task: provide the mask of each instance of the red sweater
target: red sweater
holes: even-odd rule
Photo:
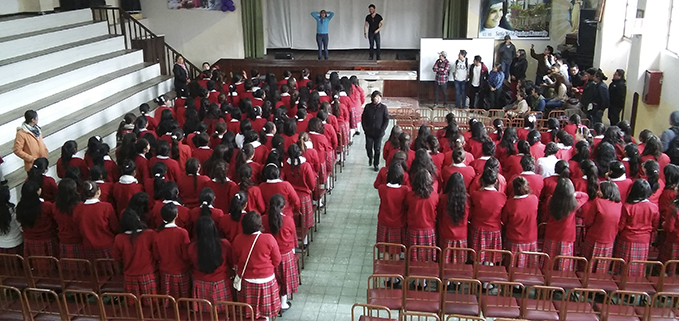
[[[241,216],[241,220],[237,221],[234,221],[231,216],[228,212],[220,218],[217,224],[218,228],[222,234],[229,242],[233,242],[238,235],[242,234],[242,225],[241,221],[243,216],[248,212],[242,210]]]
[[[148,161],[144,155],[137,155],[135,159],[136,171],[136,177],[138,181],[143,183],[145,179],[150,177]]]
[[[131,234],[124,233],[118,234],[115,238],[114,245],[111,252],[112,258],[123,263],[125,275],[136,276],[154,273],[156,269],[153,253],[153,245],[156,234],[152,229],[147,229],[138,234],[133,243],[131,243]]]
[[[41,188],[41,192],[40,197],[49,202],[54,202],[57,194],[58,188],[56,182],[53,178],[49,176],[43,175],[43,180]]]
[[[593,244],[596,242],[604,244],[614,244],[616,236],[618,232],[618,224],[620,219],[622,207],[622,203],[618,202],[618,203],[605,199],[597,198],[587,204],[587,209],[583,208],[584,224],[587,229],[585,240]]]
[[[578,203],[574,211],[567,216],[558,221],[557,222],[551,214],[546,215],[545,239],[557,242],[562,242],[571,243],[575,241],[576,228],[575,213],[581,207],[588,201],[588,196],[586,193],[576,192],[576,199]],[[549,201],[547,200],[547,205]]]
[[[537,226],[538,206],[539,204],[538,197],[532,194],[528,194],[527,197],[512,197],[508,199],[502,213],[502,222],[506,228],[504,236],[508,240],[514,243],[529,243],[537,241]]]
[[[81,203],[76,206],[73,211],[73,219],[80,229],[82,236],[82,241],[84,249],[95,249],[99,250],[112,248],[115,236],[118,232],[119,226],[119,220],[110,203],[102,202],[90,203],[92,204]],[[89,203],[89,200],[85,202]]]
[[[626,203],[627,197],[632,186],[634,181],[631,179],[627,178],[622,180],[618,179],[611,179],[611,181],[615,183],[618,187],[622,203]]]
[[[483,156],[478,158],[471,162],[470,166],[474,168],[475,172],[475,173],[482,174],[484,169],[486,161],[490,158],[484,157]],[[499,173],[503,173],[502,170],[502,164],[500,164],[499,167]]]
[[[274,275],[274,271],[281,262],[281,255],[276,239],[270,234],[261,234],[256,243],[253,249],[246,268],[245,263],[256,236],[255,234],[239,234],[236,238],[233,244],[233,260],[238,269],[238,274],[244,279],[268,278]]]
[[[268,147],[261,145],[259,141],[251,143],[254,148],[254,150],[253,161],[260,164],[265,164],[267,158],[270,151]]]
[[[464,217],[455,225],[451,219],[447,211],[447,206],[448,198],[447,194],[440,194],[439,201],[437,208],[438,218],[438,232],[439,240],[442,242],[449,240],[454,241],[463,240],[467,240],[469,210],[469,202],[466,204]]]
[[[232,259],[233,256],[231,243],[228,240],[222,239],[220,243],[221,247],[222,260],[222,264],[210,273],[205,273],[199,270],[197,242],[192,242],[188,247],[185,256],[185,260],[189,261],[192,269],[192,277],[194,280],[198,280],[206,282],[214,282],[226,280],[228,284],[229,275],[228,271],[233,266]]]
[[[321,159],[319,158],[319,154],[316,150],[309,148],[308,147],[302,156],[306,158],[307,162],[311,164],[314,171],[317,175],[321,172]]]
[[[297,133],[293,134],[295,135],[289,136],[282,134],[282,136],[284,140],[284,146],[286,152],[288,148],[288,147],[293,144],[294,144],[298,141],[299,137]]]
[[[181,199],[187,207],[191,208],[199,206],[199,197],[200,191],[199,187],[203,185],[208,181],[210,181],[209,177],[201,175],[190,175],[182,174],[176,182],[178,186],[179,190],[179,195]]]
[[[654,160],[658,162],[659,168],[659,175],[660,177],[664,182],[665,178],[664,173],[664,169],[666,165],[670,164],[670,160],[669,156],[663,153],[661,157],[657,158],[653,155],[646,155],[641,157],[641,161],[640,164],[642,164],[647,160]],[[644,152],[640,149],[640,153]]]
[[[185,273],[188,271],[189,267],[187,263],[184,259],[184,254],[190,241],[188,232],[184,229],[176,226],[167,226],[161,231],[157,233],[153,245],[153,251],[154,257],[158,264],[159,269],[162,273],[175,275]]]
[[[282,225],[277,235],[274,236],[279,248],[280,254],[286,254],[291,252],[297,245],[297,238],[295,222],[293,218],[287,215],[282,214]],[[269,216],[265,214],[262,218],[262,222],[263,228],[265,233],[271,234],[271,230],[269,224]]]
[[[516,177],[521,176],[525,178],[528,182],[531,190],[531,194],[536,196],[539,198],[541,195],[544,185],[544,180],[542,176],[531,172],[523,172],[519,175],[515,176],[510,179],[507,185],[506,194],[510,197],[514,197],[513,182]]]
[[[453,164],[452,155],[452,151],[449,151],[444,153],[444,158],[443,167],[449,166],[449,165]],[[475,157],[470,153],[465,151],[465,158],[463,162],[463,164],[467,165],[468,167],[475,159]]]
[[[675,190],[671,188],[666,188],[662,193],[659,199],[658,207],[660,212],[661,218],[666,219],[676,211],[674,201],[677,197],[677,194]]]
[[[180,177],[182,172],[180,168],[179,163],[175,160],[168,157],[162,156],[155,156],[148,161],[148,168],[150,173],[152,167],[156,162],[160,162],[164,163],[167,167],[166,178],[169,181],[176,181]]]
[[[82,244],[82,238],[79,226],[73,218],[72,213],[71,215],[62,212],[54,206],[53,216],[58,228],[58,235],[60,244]]]
[[[506,202],[506,195],[503,193],[493,189],[484,189],[480,190],[475,190],[470,192],[470,219],[472,227],[484,231],[501,231],[501,218],[502,210]]]
[[[272,196],[276,194],[280,194],[284,197],[285,201],[285,207],[283,213],[286,215],[293,216],[293,213],[299,213],[300,209],[300,200],[297,193],[289,182],[277,180],[263,182],[259,186],[265,203],[267,207]]]
[[[544,153],[545,148],[545,144],[541,143],[543,142],[538,142],[531,146],[530,148],[531,154],[535,160],[545,156],[545,151]]]
[[[324,126],[324,135],[330,144],[332,148],[332,149],[336,149],[338,145],[338,139],[337,132],[331,124],[325,123]]]
[[[380,204],[378,214],[378,224],[388,228],[401,228],[405,227],[407,218],[407,211],[405,201],[406,197],[411,190],[409,186],[391,187],[385,184],[378,187],[378,192],[380,199]]]
[[[113,184],[110,197],[111,202],[115,207],[116,213],[122,213],[127,206],[132,196],[136,193],[144,191],[143,186],[137,183],[123,184],[125,183],[117,182]],[[152,194],[150,197],[152,198]]]
[[[523,154],[518,154],[516,155],[512,155],[507,158],[504,163],[502,167],[504,171],[504,177],[514,177],[520,174],[520,173],[524,171],[520,163],[523,156]]]
[[[476,159],[482,156],[483,156],[482,149],[482,142],[478,141],[474,139],[467,139],[464,147],[465,151],[471,153],[474,157]]]
[[[382,167],[379,171],[373,184],[373,188],[378,189],[380,185],[387,184],[387,181],[388,167]],[[409,174],[406,172],[404,172],[403,185],[409,186]]]
[[[213,151],[212,149],[211,149],[207,146],[203,147],[199,147],[192,150],[192,157],[196,158],[200,163],[201,165],[212,155]]]
[[[200,207],[195,207],[189,211],[189,215],[191,226],[194,226],[201,214],[202,208]],[[212,207],[211,209],[210,207],[211,212],[210,216],[217,226],[221,219],[223,215],[224,217],[224,212],[221,210],[217,208]],[[188,234],[192,234],[195,232],[191,230],[186,230],[190,233]]]
[[[80,169],[81,174],[83,174],[89,172],[89,171],[88,167],[86,163],[83,159],[79,157],[73,156],[69,162],[68,167],[76,167]],[[56,165],[57,169],[57,176],[60,178],[64,178],[65,172],[67,168],[64,167],[63,163],[61,158],[59,158]]]
[[[305,195],[310,195],[312,191],[316,189],[316,174],[313,169],[311,165],[307,162],[301,163],[298,167],[294,167],[287,162],[283,166],[283,174],[287,181],[292,185],[296,192]]]
[[[407,213],[407,225],[409,229],[424,230],[435,229],[436,217],[437,212],[436,212],[439,196],[435,190],[428,198],[424,199],[417,195],[412,191],[407,193],[405,200],[405,205]]]
[[[240,133],[240,121],[236,119],[231,119],[231,120],[227,122],[227,131],[236,134]]]
[[[470,166],[464,166],[453,165],[447,166],[442,168],[442,178],[443,180],[442,189],[445,189],[445,187],[452,174],[457,172],[462,175],[465,183],[465,187],[468,189],[472,181],[476,175],[474,168]]]
[[[472,181],[468,190],[468,194],[471,195],[471,193],[475,191],[479,191],[481,188],[481,175],[477,175]],[[504,176],[500,174],[499,173],[497,177],[498,185],[498,191],[506,191],[508,185],[506,180]]]
[[[625,203],[622,207],[622,212],[618,226],[619,233],[618,238],[621,241],[640,243],[650,243],[651,232],[657,228],[659,223],[659,211],[658,206],[649,201],[644,201],[636,203]]]
[[[251,122],[253,129],[254,130],[258,133],[261,132],[267,121],[267,119],[262,118],[259,116],[257,116],[256,119],[251,121]]]
[[[246,207],[246,211],[255,211],[261,214],[265,213],[265,211],[268,205],[264,200],[262,195],[261,190],[258,186],[250,186],[247,191],[248,203]],[[240,185],[239,187],[232,189],[230,199],[233,199],[233,197],[240,189]]]
[[[53,239],[57,237],[57,225],[54,219],[55,208],[53,202],[42,201],[41,212],[34,222],[34,226],[30,227],[22,226],[24,239],[45,241]]]
[[[167,203],[173,202],[169,200],[156,200],[152,210],[151,210],[147,219],[149,227],[154,229],[160,226],[163,222],[163,220],[160,213],[163,206]],[[189,208],[185,207],[178,203],[174,202],[177,207],[178,213],[176,219],[176,225],[185,229],[190,230],[191,228],[191,223],[189,215]]]
[[[225,212],[229,212],[230,199],[231,191],[239,187],[232,181],[228,181],[223,184],[220,184],[211,180],[209,180],[200,185],[199,186],[199,190],[208,187],[212,189],[215,195],[214,207],[219,209]]]
[[[324,135],[313,132],[309,132],[309,137],[313,144],[314,148],[319,154],[321,161],[325,161],[325,154],[333,150],[332,146]]]

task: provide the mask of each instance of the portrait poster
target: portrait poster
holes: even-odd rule
[[[187,9],[200,10],[227,11],[234,11],[235,7],[232,0],[167,0],[169,10],[170,9]]]
[[[513,38],[549,38],[550,34],[551,11],[552,7],[552,0],[481,0],[481,12],[479,22],[479,38],[485,38],[502,39],[507,35]]]

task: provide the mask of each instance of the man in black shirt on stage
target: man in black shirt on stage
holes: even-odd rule
[[[366,16],[364,28],[364,36],[369,40],[370,46],[370,54],[369,59],[372,60],[374,56],[374,47],[376,47],[376,57],[378,61],[380,58],[380,30],[384,27],[384,22],[382,16],[376,13],[375,6],[374,4],[369,4],[369,10],[370,14]]]

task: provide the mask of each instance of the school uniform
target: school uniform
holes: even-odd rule
[[[153,209],[155,205],[155,186],[154,181],[155,183],[155,177],[150,177],[152,178],[146,178],[144,181],[144,185],[143,183],[145,193],[149,196],[148,209],[149,211]],[[167,178],[163,176],[162,179],[163,183],[168,182]]]
[[[632,185],[633,185],[634,181],[632,179],[628,179],[626,175],[622,175],[621,177],[617,178],[611,178],[610,181],[611,181],[617,185],[622,203],[626,203],[627,198]]]
[[[466,140],[466,144],[464,146],[464,150],[470,153],[476,158],[482,157],[483,156],[482,149],[482,142],[472,138]]]
[[[232,248],[231,243],[223,238],[220,242],[222,258],[222,264],[210,273],[200,271],[198,263],[198,250],[196,241],[190,243],[185,254],[185,260],[190,263],[192,276],[192,298],[205,299],[211,302],[226,301],[233,301],[231,286],[231,282],[229,276],[229,269],[233,266],[232,259]],[[198,305],[194,304],[193,309],[198,311]],[[207,310],[203,304],[203,311]]]
[[[407,245],[406,233],[407,211],[405,201],[406,197],[411,190],[409,186],[386,183],[378,186],[378,192],[380,199],[380,204],[378,214],[377,233],[376,242],[381,242],[401,244]]]
[[[664,153],[663,152],[659,158],[657,158],[653,155],[647,155],[641,156],[641,159],[640,164],[642,164],[646,161],[649,160],[653,160],[657,162],[659,166],[659,175],[661,180],[665,181],[664,170],[665,166],[669,164],[670,164],[671,161],[668,155]],[[638,149],[642,152],[644,151],[640,149]]]
[[[257,212],[261,214],[265,213],[268,205],[264,200],[262,194],[261,189],[257,186],[250,186],[247,190],[248,203],[246,207],[246,212],[253,211]],[[241,190],[239,185],[239,187],[231,190],[232,194],[230,198],[231,200],[237,192]]]
[[[666,187],[661,194],[658,205],[661,219],[666,219],[670,216],[675,213],[676,207],[674,202],[677,198],[677,194],[674,189],[670,187],[668,188]]]
[[[285,149],[286,152],[288,148],[288,147],[293,144],[297,143],[298,139],[298,133],[296,133],[291,136],[288,136],[284,134],[280,135],[282,136],[284,140],[284,144],[283,145]]]
[[[430,152],[429,153],[436,168],[439,173],[440,173],[443,167],[443,164],[445,159],[445,155],[442,153],[438,153],[434,154]]]
[[[452,150],[444,153],[444,158],[443,167],[449,166],[450,165],[454,163],[452,157]],[[475,157],[470,153],[465,151],[465,157],[462,163],[465,165],[469,166],[475,159]]]
[[[73,211],[73,220],[77,225],[81,234],[83,248],[85,252],[85,257],[91,260],[102,258],[110,258],[115,237],[119,229],[119,219],[113,209],[111,204],[94,199],[89,199],[84,202],[77,205]]]
[[[250,143],[254,149],[254,153],[252,161],[253,161],[260,164],[265,164],[267,158],[270,151],[270,149],[263,145],[258,141],[255,141]]]
[[[442,185],[442,189],[445,189],[445,187],[452,174],[457,172],[461,174],[463,178],[465,184],[465,188],[469,189],[470,185],[472,181],[476,175],[476,172],[473,167],[462,164],[453,164],[449,166],[442,167],[441,175],[443,183]]]
[[[556,154],[555,155],[557,159],[569,161],[575,154],[575,149],[571,146],[566,146],[560,143],[557,143],[557,147],[559,148]]]
[[[590,156],[590,159],[594,160],[594,155],[595,157],[594,150],[595,152],[597,148],[599,144],[600,144],[604,137],[604,135],[597,135],[592,138],[592,144]],[[638,149],[641,151],[643,151],[643,149]],[[639,148],[641,147],[640,145]]]
[[[146,178],[150,177],[148,161],[145,155],[141,154],[137,154],[134,160],[136,167],[136,176],[135,174],[136,179],[140,182],[144,182]]]
[[[157,162],[161,162],[165,164],[167,168],[166,176],[165,176],[168,181],[176,181],[180,177],[182,172],[178,162],[168,156],[157,155],[151,158],[148,162],[149,167],[148,168],[150,173],[153,165]]]
[[[624,259],[626,263],[635,260],[648,260],[648,255],[652,232],[658,227],[659,221],[659,210],[657,205],[647,200],[635,203],[627,203],[623,204],[620,220],[618,226],[618,237],[615,245],[614,256]],[[643,276],[643,269],[641,266],[636,265],[629,268],[629,272],[631,276]]]
[[[382,151],[382,157],[388,165],[391,159],[390,160],[389,156],[392,155],[392,151],[397,150],[399,150],[399,146],[393,146],[388,140],[384,145]]]
[[[200,163],[201,165],[212,155],[213,151],[209,146],[202,146],[192,150],[192,157],[196,158]]]
[[[568,124],[564,126],[563,130],[569,134],[573,137],[575,137],[576,132],[578,128],[587,128],[586,126],[582,125],[570,124]]]
[[[83,247],[82,237],[79,226],[73,218],[72,213],[64,213],[55,206],[54,207],[53,215],[58,229],[59,251],[59,258],[85,259],[85,255]],[[69,270],[77,269],[77,266],[70,266]]]
[[[474,168],[475,172],[476,173],[480,175],[483,171],[487,160],[490,159],[490,156],[482,156],[475,159],[471,162],[470,166]],[[502,162],[501,164],[500,162],[498,172],[503,174],[502,169]]]
[[[537,221],[539,201],[537,196],[530,194],[519,196],[513,196],[508,199],[502,211],[501,220],[505,227],[505,242],[504,249],[511,251],[512,253],[525,252],[537,252],[537,240],[538,236],[537,225]],[[515,266],[521,268],[526,267],[527,261],[526,256],[519,256],[518,261]]]
[[[308,123],[311,118],[313,118],[311,115],[307,114],[307,117],[304,119],[297,119],[297,133],[306,132],[308,132]]]
[[[219,230],[225,239],[229,240],[229,242],[233,242],[238,235],[242,234],[242,226],[241,221],[243,216],[247,215],[247,211],[243,210],[241,213],[241,218],[237,221],[233,220],[233,219],[229,212],[222,216],[216,223]]]
[[[306,150],[302,155],[307,161],[311,165],[319,179],[324,181],[324,177],[319,175],[323,174],[322,173],[321,168],[321,160],[319,157],[319,153],[313,147],[313,143],[309,141],[310,142],[305,142]]]
[[[132,176],[128,175],[122,175],[118,182],[114,183],[112,188],[110,197],[111,203],[114,207],[116,211],[116,213],[121,214],[127,206],[132,196],[136,193],[144,191],[143,186],[138,183],[136,179]]]
[[[176,119],[176,115],[174,110],[170,107],[163,105],[157,107],[154,112],[154,119],[156,120],[160,120],[161,118],[162,112],[165,110],[169,110],[172,112],[172,116],[175,120]]]
[[[408,148],[407,152],[407,156],[406,163],[408,168],[410,168],[415,157],[416,153],[416,152]],[[393,158],[394,154],[400,150],[401,149],[393,149],[390,153],[386,162],[386,167],[389,167]]]
[[[523,170],[521,164],[521,160],[524,154],[515,154],[517,155],[512,155],[507,158],[504,163],[502,167],[503,171],[505,177],[513,177],[519,175]]]
[[[178,151],[179,155],[177,161],[180,169],[180,175],[182,174],[181,173],[185,173],[185,165],[187,160],[192,157],[192,152],[191,147],[182,143],[180,140],[178,143]],[[176,179],[179,177],[175,178]]]
[[[232,189],[238,189],[237,184],[227,178],[226,182],[222,184],[217,182],[213,180],[206,181],[199,185],[199,191],[207,187],[211,188],[215,194],[214,207],[219,209],[225,212],[229,212],[230,199],[229,197],[231,194]]]
[[[558,221],[550,214],[546,213],[545,239],[543,246],[543,252],[553,257],[558,255],[567,256],[574,256],[574,244],[576,237],[576,219],[575,212],[588,201],[588,194],[580,192],[575,192],[576,198],[578,204],[572,213]],[[572,270],[573,262],[564,260],[560,262],[560,270],[566,271]],[[547,199],[546,204],[549,204],[549,199]]]
[[[149,227],[154,229],[162,225],[163,221],[161,214],[161,210],[164,205],[169,203],[173,203],[176,205],[178,212],[176,219],[176,225],[185,229],[190,230],[192,226],[189,216],[189,210],[190,209],[175,201],[169,200],[156,200],[154,205],[147,218],[147,224]]]
[[[618,202],[617,203],[606,199],[596,198],[588,203],[582,210],[584,218],[583,222],[586,229],[586,233],[582,248],[582,255],[591,261],[593,257],[612,257],[615,241],[618,231],[618,224],[620,219],[622,207],[622,203]]]
[[[176,182],[179,189],[179,195],[180,199],[184,202],[185,206],[191,208],[199,206],[199,195],[201,191],[199,188],[200,186],[210,180],[209,177],[200,174],[194,175],[190,175],[182,174]]]
[[[233,244],[233,258],[234,264],[237,268],[237,273],[242,277],[242,289],[238,292],[239,302],[250,304],[253,307],[254,317],[246,313],[245,317],[257,319],[263,317],[273,317],[277,315],[281,307],[279,287],[275,275],[275,269],[281,262],[281,257],[279,248],[275,238],[271,235],[258,232],[254,234],[239,234]],[[248,261],[247,257],[252,247],[252,252]],[[248,262],[247,266],[244,265],[247,260]],[[255,238],[259,235],[255,243]]]
[[[509,198],[514,196],[513,182],[515,178],[520,176],[525,178],[529,185],[531,191],[530,194],[534,195],[539,198],[540,198],[542,191],[544,187],[544,180],[541,175],[538,175],[533,172],[528,171],[526,172],[522,172],[518,175],[515,176],[510,179],[506,189],[506,194]]]
[[[72,167],[76,167],[80,169],[81,174],[85,173],[89,171],[87,165],[83,159],[74,155],[73,155],[71,159],[68,164],[68,168]],[[56,166],[57,172],[57,176],[60,178],[64,178],[67,167],[64,166],[62,158],[58,158]]]
[[[227,132],[231,132],[235,134],[241,133],[240,132],[240,120],[236,119],[229,119],[231,120],[227,121]]]
[[[111,253],[113,259],[123,262],[124,286],[125,292],[133,294],[138,297],[143,294],[157,294],[157,278],[155,261],[153,255],[153,244],[156,237],[156,232],[150,229],[146,229],[136,236],[133,243],[131,243],[131,231],[127,231],[116,236]],[[144,302],[145,306],[148,303]]]
[[[542,142],[538,142],[536,143],[530,147],[531,154],[535,160],[545,156],[545,152],[544,151],[546,146]]]
[[[203,148],[206,147],[212,151],[212,149],[216,148],[216,146],[220,145],[223,139],[223,134],[219,134],[215,133],[209,137],[208,146],[204,146]],[[186,143],[192,148],[192,153],[193,157],[196,157],[194,153],[197,149],[202,148],[200,147],[195,145],[193,141],[193,139],[192,139]]]
[[[670,260],[675,260],[679,259],[679,218],[677,215],[677,211],[673,209],[673,211],[664,216],[663,228],[665,231],[665,240],[661,243],[659,255],[658,260],[664,263]]]
[[[412,191],[408,192],[405,199],[406,215],[408,246],[417,245],[435,246],[437,241],[436,238],[436,208],[439,200],[439,196],[435,190],[428,198],[423,198],[417,195]],[[430,254],[425,251],[412,252],[411,260],[424,260],[431,259],[436,260],[435,253]]]
[[[583,177],[584,175],[580,167],[580,163],[574,160],[568,160],[569,170],[571,174],[571,177]]]
[[[146,118],[147,122],[147,124],[146,129],[149,131],[154,133],[154,136],[158,125],[158,119],[161,119],[158,117],[157,119],[151,116],[146,115],[142,115]],[[143,134],[140,134],[140,136],[143,136]]]
[[[302,206],[309,206],[307,205],[301,205],[301,201],[293,186],[289,182],[279,179],[272,180],[267,180],[259,185],[264,202],[267,206],[272,196],[276,194],[281,194],[285,200],[284,214],[289,215],[292,217],[294,213],[300,213]]]
[[[278,232],[274,237],[278,245],[281,258],[281,263],[275,269],[275,274],[277,282],[280,287],[280,294],[285,295],[297,293],[300,280],[297,263],[294,250],[297,245],[297,238],[295,222],[293,218],[287,215],[281,214],[282,218],[282,224]],[[269,224],[269,216],[265,214],[262,218],[262,223],[265,233],[271,234],[271,230]]]
[[[545,145],[546,145],[550,142],[552,142],[554,141],[553,137],[555,134],[552,129],[550,129],[545,132],[541,132],[541,143]]]
[[[470,184],[468,191],[469,196],[473,192],[478,191],[482,189],[481,177],[482,175],[481,174],[477,174]],[[497,186],[498,191],[506,191],[508,185],[506,180],[504,176],[502,174],[498,174],[497,177]]]
[[[191,298],[190,287],[191,281],[188,262],[184,260],[184,254],[190,241],[188,232],[182,228],[173,223],[165,224],[165,228],[157,233],[152,245],[154,260],[158,262],[159,272],[160,294],[172,295],[175,298]]]
[[[217,90],[213,90],[211,91],[210,91],[207,98],[209,103],[218,103],[218,99],[220,92],[216,91]]]
[[[497,158],[501,165],[502,166],[504,166],[506,161],[509,156],[511,156],[509,152],[507,147],[501,145],[503,144],[499,143],[496,146],[495,154],[495,158]],[[514,150],[516,154],[517,149],[517,145],[518,144],[514,143]]]
[[[330,143],[324,135],[314,132],[309,132],[310,139],[314,146],[314,149],[318,152],[321,163],[321,170],[323,174],[322,177],[327,177],[327,174],[331,172],[332,168],[334,165],[334,152]]]
[[[665,188],[665,184],[663,180],[658,180],[658,184],[659,186],[657,190],[650,195],[648,199],[649,201],[659,207],[659,203],[660,197],[663,192]],[[645,177],[641,177],[644,178],[645,180]]]
[[[525,128],[518,128],[516,129],[517,133],[518,141],[525,140],[527,140],[528,134],[534,128],[527,127],[523,127]]]
[[[176,117],[175,118],[178,123],[180,128],[182,128],[186,120],[186,104],[185,106],[186,98],[184,97],[177,97],[174,101],[174,113]]]
[[[202,203],[201,206],[190,209],[189,214],[190,225],[193,228],[187,231],[191,237],[195,233],[194,228],[196,223],[198,219],[202,214]],[[211,205],[207,205],[210,210],[210,216],[216,225],[218,225],[221,219],[225,214],[221,209],[215,208]]]
[[[493,188],[487,187],[480,190],[472,190],[470,194],[470,211],[471,235],[469,236],[471,247],[478,253],[484,249],[502,249],[501,220],[502,209],[506,202],[506,195]],[[498,262],[501,258],[496,255],[479,255],[478,260],[483,261]]]
[[[260,116],[255,116],[257,117],[253,120],[251,120],[252,127],[258,134],[263,129],[267,121],[267,119],[265,119]]]
[[[376,189],[378,189],[380,185],[387,184],[387,181],[388,167],[381,167],[372,186]],[[411,186],[409,184],[409,174],[406,172],[404,172],[403,183],[403,185],[407,186]]]
[[[576,177],[572,175],[571,181],[572,181],[575,191],[584,192],[586,193],[587,191],[588,184],[587,180],[587,176]]]
[[[53,203],[40,199],[41,205],[41,212],[35,220],[33,226],[30,227],[22,225],[24,241],[23,252],[23,257],[34,256],[58,256],[59,251],[58,244],[57,225],[54,219],[55,208]]]
[[[438,234],[438,244],[440,248],[445,249],[449,247],[460,248],[468,248],[468,229],[469,205],[469,201],[465,205],[465,212],[463,217],[456,223],[453,222],[447,210],[448,199],[448,195],[442,192],[439,196],[439,202],[437,206]],[[467,262],[466,254],[458,254],[452,257],[450,252],[445,253],[445,263],[456,263],[461,264]]]
[[[53,177],[47,176],[43,174],[42,177],[43,178],[40,197],[49,202],[54,202],[58,191],[58,187]]]
[[[350,144],[351,137],[350,136],[350,114],[349,110],[348,105],[344,104],[340,101],[339,107],[340,111],[340,115],[338,117],[339,132],[341,132],[343,136],[342,137],[343,139],[342,144],[346,146]]]
[[[288,182],[290,183],[296,192],[300,200],[300,210],[302,217],[303,223],[302,227],[307,229],[313,227],[315,222],[314,215],[314,208],[312,202],[312,193],[316,188],[317,181],[316,176],[311,165],[307,163],[305,157],[300,157],[301,165],[294,167],[291,163],[291,159],[288,159],[283,166],[283,174]]]

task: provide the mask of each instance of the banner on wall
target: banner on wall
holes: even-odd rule
[[[236,10],[233,1],[234,0],[167,0],[169,9],[189,9],[206,10],[223,11],[223,12]]]
[[[501,39],[508,35],[513,38],[549,38],[550,34],[549,32],[551,17],[552,0],[482,0],[479,27],[479,38],[486,38]]]

